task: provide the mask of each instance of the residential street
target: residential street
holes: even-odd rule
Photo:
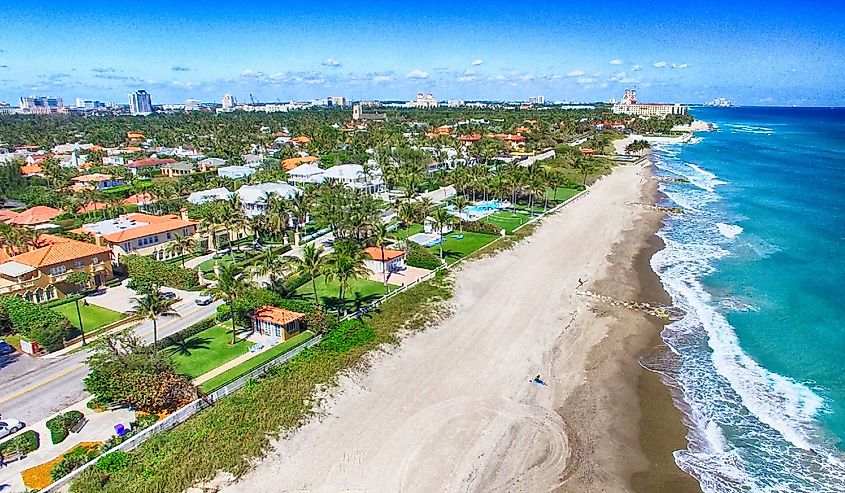
[[[50,416],[89,395],[83,390],[83,380],[88,370],[85,360],[89,351],[81,350],[64,356],[53,358],[44,357],[36,358],[18,352],[8,356],[0,356],[0,416],[18,419],[26,423],[33,423]],[[180,316],[163,318],[158,322],[158,337],[161,338],[178,331],[215,313],[221,302],[216,302],[206,306],[198,306],[193,302],[197,294],[187,295],[174,307]],[[145,320],[135,329],[135,333],[151,343],[153,339],[152,321]]]

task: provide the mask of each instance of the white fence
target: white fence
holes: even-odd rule
[[[71,481],[106,455],[116,451],[128,452],[136,448],[152,436],[163,431],[168,431],[174,428],[202,410],[208,407],[221,398],[230,394],[243,387],[249,380],[257,378],[267,372],[270,368],[283,364],[304,350],[318,344],[322,338],[321,334],[316,336],[294,348],[268,361],[259,367],[229,383],[205,397],[195,400],[147,428],[142,430],[100,456],[90,461],[84,465],[39,491],[42,493],[62,491]]]

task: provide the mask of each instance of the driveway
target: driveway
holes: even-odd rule
[[[130,313],[133,309],[132,299],[138,296],[136,292],[126,286],[128,279],[122,282],[120,286],[114,287],[108,287],[103,294],[86,297],[88,303],[123,313]],[[186,305],[193,305],[196,298],[202,294],[198,291],[186,291],[168,287],[162,287],[160,291],[171,291],[176,293],[178,301],[174,306],[177,310]]]

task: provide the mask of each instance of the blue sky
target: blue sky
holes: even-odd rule
[[[494,1],[426,2],[226,2],[134,2],[1,0],[4,24],[0,38],[0,99],[14,103],[22,95],[55,95],[71,102],[77,97],[126,103],[128,91],[144,88],[152,94],[154,103],[181,102],[188,97],[217,102],[226,91],[245,101],[251,92],[259,101],[307,99],[338,95],[356,99],[411,99],[419,91],[432,92],[440,99],[524,99],[541,94],[550,100],[594,101],[620,97],[624,87],[637,87],[641,100],[702,102],[722,95],[741,105],[845,105],[845,8],[837,2],[794,1],[702,2],[498,2]]]

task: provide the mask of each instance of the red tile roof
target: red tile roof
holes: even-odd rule
[[[97,211],[107,209],[109,206],[109,204],[102,202],[91,202],[77,209],[76,214],[83,214]]]
[[[135,194],[123,200],[122,203],[128,205],[138,205],[151,203],[154,201],[152,195],[146,192]]]
[[[304,157],[290,158],[286,159],[281,162],[283,169],[289,171],[293,169],[302,164],[314,162],[320,159],[315,156],[306,156]]]
[[[110,175],[98,173],[78,176],[70,179],[72,181],[78,183],[88,183],[92,182],[97,183],[109,180],[113,178]]]
[[[9,209],[2,209],[4,210],[0,210],[0,222],[7,222],[12,219],[18,216],[20,214],[19,213]]]
[[[144,219],[134,218],[141,222],[149,222],[149,224],[128,229],[102,236],[104,239],[111,243],[119,243],[157,234],[169,232],[191,227],[195,227],[197,223],[192,221],[186,221],[173,215],[168,219],[160,220],[161,216],[148,216],[158,218],[155,222],[150,222]],[[144,214],[129,214],[130,218],[133,216],[147,216]]]
[[[156,166],[161,166],[167,164],[171,164],[177,162],[175,159],[168,158],[166,159],[151,158],[147,159],[138,160],[134,161],[128,165],[131,168],[149,167]]]
[[[62,213],[61,211],[47,206],[38,206],[25,210],[15,217],[9,220],[9,224],[26,225],[36,225],[46,223],[53,219]]]
[[[97,255],[103,257],[102,261],[108,260],[111,252],[109,248],[85,242],[67,239],[67,241],[58,242],[12,257],[10,260],[37,268],[59,264],[74,260]]]
[[[269,306],[261,306],[254,311],[252,316],[254,319],[269,322],[278,325],[286,325],[290,323],[304,318],[305,314],[292,311],[281,308]]]
[[[374,260],[381,261],[388,261],[404,256],[405,252],[400,250],[384,249],[384,255],[382,258],[382,249],[379,247],[372,246],[374,247],[368,247],[364,249],[364,252]]]

